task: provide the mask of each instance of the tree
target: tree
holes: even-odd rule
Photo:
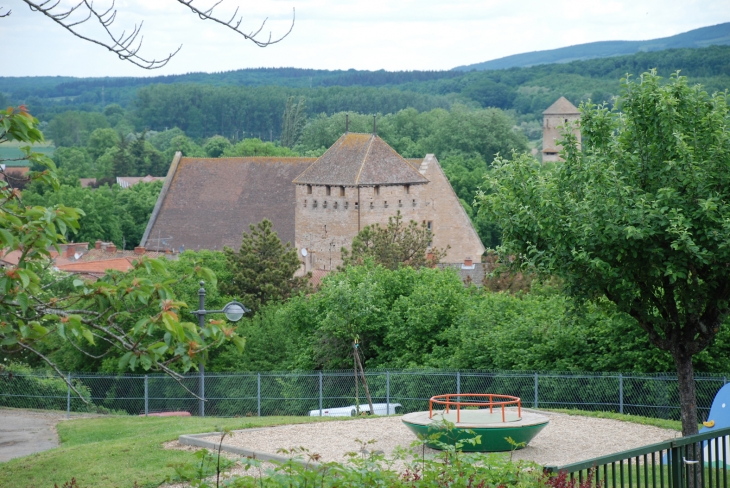
[[[498,157],[486,181],[493,194],[478,196],[483,211],[493,216],[503,229],[503,254],[515,256],[515,266],[533,265],[540,273],[562,276],[568,294],[590,300],[609,299],[621,311],[631,316],[653,345],[671,354],[678,374],[683,434],[697,433],[697,411],[692,357],[709,346],[729,314],[730,280],[727,270],[730,265],[730,173],[730,121],[726,94],[709,95],[699,86],[689,86],[685,77],[673,76],[667,85],[653,72],[642,75],[638,81],[623,80],[623,95],[617,104],[623,113],[589,103],[582,106],[582,149],[571,134],[564,133],[564,163],[543,169],[529,156],[523,155],[510,162]]]
[[[281,137],[281,145],[290,149],[294,147],[300,139],[307,120],[305,100],[302,96],[297,103],[294,103],[294,96],[288,98],[283,117],[283,125]]]
[[[222,136],[214,136],[207,141],[204,146],[204,149],[208,156],[212,158],[216,158],[220,157],[226,150],[232,146],[229,140]]]
[[[290,243],[282,244],[269,219],[265,219],[256,225],[250,225],[250,233],[243,232],[241,247],[238,252],[228,247],[223,248],[232,274],[231,283],[224,283],[221,287],[222,292],[237,297],[251,309],[255,311],[268,302],[284,300],[301,291],[307,290],[309,286],[309,276],[294,277],[294,273],[300,268],[301,264],[298,259],[297,254]]]
[[[0,246],[6,255],[16,255],[18,264],[0,274],[0,347],[3,352],[27,351],[41,358],[60,375],[65,378],[52,360],[42,353],[39,346],[57,336],[84,353],[94,355],[84,347],[102,343],[121,353],[120,367],[134,369],[138,366],[165,372],[180,381],[180,375],[173,368],[185,371],[196,365],[209,349],[230,340],[242,349],[245,341],[235,333],[234,328],[213,320],[200,330],[195,323],[180,321],[179,314],[185,304],[175,299],[170,280],[154,283],[150,275],[163,276],[167,273],[165,260],[143,258],[134,262],[135,271],[127,274],[111,272],[94,282],[54,272],[51,251],[63,242],[65,234],[78,231],[82,211],[61,205],[49,206],[29,206],[24,203],[20,192],[5,181],[0,181]],[[43,141],[43,135],[38,129],[38,122],[22,106],[0,111],[0,142],[18,141],[30,144]],[[31,172],[29,178],[58,189],[59,185],[53,162],[45,156],[30,151],[30,146],[23,148],[25,158],[47,169],[41,172]],[[206,268],[199,268],[194,272],[208,280],[215,280],[215,276]],[[68,385],[78,394],[74,385]],[[188,275],[183,280],[193,279]]]
[[[415,268],[426,266],[434,266],[445,256],[448,249],[443,250],[431,247],[433,233],[424,223],[419,226],[415,221],[411,221],[407,226],[404,222],[402,214],[398,211],[395,217],[389,217],[388,225],[384,228],[377,224],[363,228],[354,238],[350,251],[342,247],[343,267],[350,265],[361,265],[368,259],[372,259],[374,263],[389,269],[394,270],[403,265]]]
[[[125,30],[120,34],[114,34],[111,29],[117,13],[113,5],[104,11],[95,8],[92,0],[79,0],[73,7],[66,7],[58,2],[22,0],[33,11],[42,14],[77,37],[105,48],[115,54],[122,60],[128,61],[144,69],[157,69],[166,65],[181,49],[182,45],[162,59],[147,59],[139,54],[143,37],[138,38],[143,24],[135,25],[131,32]],[[202,20],[211,20],[230,29],[261,48],[279,42],[289,35],[294,25],[294,15],[289,31],[279,38],[273,40],[270,33],[267,41],[257,39],[265,24],[265,19],[258,29],[247,33],[241,27],[243,17],[238,17],[238,7],[228,21],[214,15],[214,10],[221,1],[208,8],[199,8],[194,0],[177,0]],[[84,33],[83,24],[90,21],[98,25],[106,35],[91,37]],[[2,13],[0,7],[0,19],[9,17],[12,11]]]

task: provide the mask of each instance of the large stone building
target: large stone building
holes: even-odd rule
[[[150,249],[204,249],[219,250],[226,246],[239,249],[242,233],[264,218],[269,218],[281,239],[295,244],[304,271],[319,269],[330,270],[341,264],[340,248],[351,246],[352,239],[363,227],[373,224],[387,225],[388,218],[400,211],[406,221],[425,223],[434,232],[433,247],[450,248],[443,262],[460,263],[471,258],[478,262],[485,249],[435,157],[429,154],[423,159],[404,159],[376,134],[345,133],[321,158],[182,158],[178,155],[173,162],[140,245]]]
[[[557,161],[561,161],[559,154],[561,146],[556,142],[563,137],[561,135],[564,127],[568,124],[576,124],[572,132],[576,135],[579,144],[581,135],[576,123],[580,120],[580,112],[573,104],[562,96],[543,112],[544,119],[543,128],[543,143],[542,162]]]

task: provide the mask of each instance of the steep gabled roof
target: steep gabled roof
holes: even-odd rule
[[[249,225],[258,223],[265,218],[272,221],[274,230],[283,242],[294,242],[295,190],[292,180],[314,162],[313,158],[259,157],[220,158],[185,158],[178,155],[172,164],[140,245],[153,249],[221,250],[225,245],[239,250],[243,231],[249,232]]]
[[[569,101],[564,97],[562,96],[542,113],[545,115],[579,115],[580,113],[577,107],[576,107]]]
[[[296,184],[333,185],[350,186],[363,186],[428,183],[427,179],[384,141],[375,134],[346,133],[305,171],[292,181]]]

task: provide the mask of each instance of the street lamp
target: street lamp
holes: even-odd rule
[[[205,298],[206,292],[204,288],[205,281],[200,281],[199,300],[199,309],[190,313],[196,315],[198,319],[200,329],[205,328],[205,316],[209,314],[223,313],[229,321],[236,322],[240,320],[244,314],[250,311],[242,304],[236,301],[232,301],[226,304],[222,310],[205,310]],[[199,408],[200,416],[204,418],[204,400],[205,396],[204,379],[204,366],[202,359],[199,364],[200,375],[199,388]]]

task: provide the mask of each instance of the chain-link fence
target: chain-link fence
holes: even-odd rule
[[[214,373],[185,375],[180,382],[166,375],[109,375],[68,372],[67,377],[89,404],[81,400],[60,377],[52,373],[16,374],[6,372],[0,375],[0,406],[83,412],[91,411],[130,415],[170,411],[186,411],[194,415],[224,416],[309,415],[309,411],[356,405],[356,386],[353,371],[315,371],[311,372],[273,372],[226,374]],[[569,373],[539,372],[401,370],[397,371],[372,371],[365,374],[373,403],[399,403],[403,413],[428,409],[428,399],[434,395],[448,393],[496,393],[521,397],[523,407],[546,408],[570,408],[607,411],[669,419],[679,419],[680,413],[677,377],[666,374]],[[716,392],[727,382],[723,375],[697,375],[696,384],[700,420],[705,420]],[[360,405],[367,404],[361,383],[358,396]],[[207,401],[201,402],[190,392],[195,392]]]

